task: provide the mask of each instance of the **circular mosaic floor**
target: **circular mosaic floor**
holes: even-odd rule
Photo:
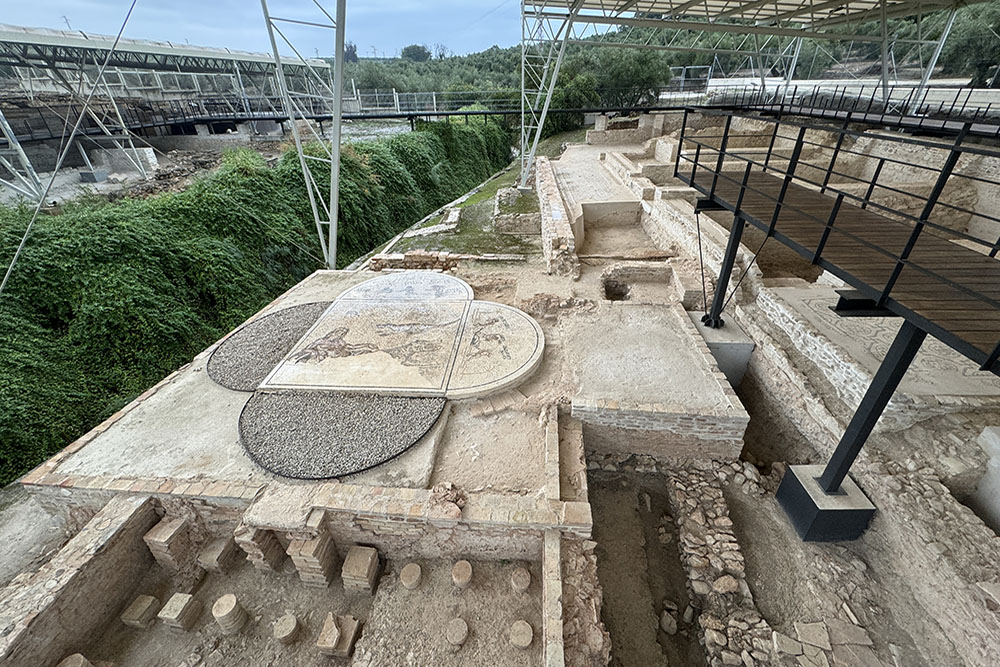
[[[521,311],[502,304],[475,300],[470,285],[452,276],[433,272],[409,271],[383,275],[353,286],[332,302],[294,306],[251,322],[221,343],[208,362],[208,375],[219,384],[234,390],[254,392],[239,419],[240,440],[249,455],[264,468],[289,477],[314,479],[343,476],[365,470],[394,458],[419,441],[439,417],[447,399],[485,396],[514,386],[531,374],[540,362],[545,341],[538,323]]]

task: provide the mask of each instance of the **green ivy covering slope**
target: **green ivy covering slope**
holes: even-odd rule
[[[110,203],[98,198],[85,198],[67,205],[61,214],[38,218],[6,291],[0,296],[0,484],[9,482],[44,460],[251,315],[279,294],[321,266],[321,255],[296,154],[287,152],[272,169],[254,152],[239,150],[226,154],[220,169],[180,192]],[[375,142],[346,145],[342,157],[338,266],[345,266],[440,206],[467,191],[509,163],[510,132],[494,123],[461,125],[436,123],[422,125],[419,131]],[[0,257],[6,263],[12,257],[31,213],[27,207],[0,208]]]

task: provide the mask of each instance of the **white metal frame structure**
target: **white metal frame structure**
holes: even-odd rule
[[[920,47],[934,47],[933,56],[922,67],[921,92],[927,86],[959,7],[983,0],[522,0],[522,74],[521,185],[526,186],[568,44],[673,50],[709,54],[724,53],[746,57],[763,82],[766,73],[775,68],[790,83],[804,38],[880,44],[883,92],[887,94],[896,45],[911,45],[920,57]],[[898,39],[887,34],[888,19],[924,15],[944,10],[950,12],[937,39],[922,34],[916,39]],[[654,43],[651,37],[639,41],[633,33],[636,29],[669,30],[681,34],[699,34],[695,48],[672,43]],[[726,34],[742,36],[736,48],[719,48]],[[859,25],[879,21],[880,35],[858,30]]]
[[[278,86],[288,117],[305,183],[316,228],[326,265],[332,269],[336,268],[337,246],[340,156],[346,0],[336,0],[335,18],[316,0],[311,0],[313,13],[306,19],[299,17],[301,12],[296,13],[297,18],[288,18],[271,15],[267,0],[261,0],[261,6],[273,53]],[[298,28],[322,31],[327,38],[333,32],[334,52],[333,80],[325,79],[299,52],[282,28],[290,24]],[[279,50],[279,38],[305,65],[308,85],[304,91],[291,88],[284,74],[284,59]],[[328,139],[322,136],[313,122],[309,120],[308,107],[314,101],[325,103],[331,111],[331,125]],[[312,167],[315,163],[327,164],[331,173],[327,191],[324,181],[315,177]],[[323,153],[317,156],[308,149],[310,145],[317,145]],[[308,130],[309,145],[304,140],[300,124]]]
[[[148,175],[129,130],[124,123],[117,99],[216,96],[222,91],[232,91],[245,102],[250,96],[263,96],[276,89],[276,70],[273,56],[233,50],[124,38],[80,32],[18,27],[0,24],[0,68],[13,75],[13,83],[31,100],[40,92],[56,92],[77,105],[89,94],[104,104],[87,105],[86,112],[91,125],[99,129],[101,134],[75,138],[82,153],[81,140],[97,146],[103,140],[119,150],[144,178]],[[6,187],[36,202],[42,191],[41,182],[18,138],[24,129],[10,123],[0,109],[0,172],[9,176],[0,178],[0,186]],[[296,58],[282,59],[282,72],[288,85],[295,90],[310,90],[310,73],[321,72],[320,79],[329,78],[330,65],[325,60]],[[43,103],[52,112],[64,120],[70,115]]]

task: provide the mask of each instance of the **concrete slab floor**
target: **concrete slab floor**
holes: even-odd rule
[[[667,404],[668,410],[689,414],[722,414],[732,405],[712,371],[709,358],[697,347],[688,326],[686,313],[678,306],[665,307],[625,304],[603,306],[596,312],[565,317],[560,324],[575,388],[580,398],[612,398],[625,402]]]

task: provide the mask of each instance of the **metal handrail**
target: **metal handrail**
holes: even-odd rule
[[[910,258],[912,251],[916,248],[924,228],[929,227],[980,243],[986,247],[993,247],[995,256],[998,245],[977,237],[931,223],[929,218],[947,181],[963,151],[964,134],[957,138],[951,148],[948,159],[939,171],[934,190],[925,200],[924,210],[918,218],[899,212],[895,213],[915,221],[907,244],[900,252],[893,252],[836,226],[836,220],[845,197],[859,198],[855,195],[827,186],[836,196],[830,216],[825,220],[783,200],[785,187],[777,197],[736,178],[736,171],[723,170],[726,158],[746,163],[748,168],[757,167],[770,169],[774,174],[784,177],[785,182],[802,181],[818,186],[822,185],[796,174],[795,151],[784,169],[770,165],[771,149],[763,162],[737,153],[741,149],[727,150],[728,134],[691,137],[686,130],[691,113],[710,113],[703,110],[690,109],[684,117],[675,164],[675,175],[706,193],[710,192],[707,186],[696,186],[694,175],[699,168],[711,175],[713,184],[722,179],[732,183],[740,183],[740,197],[747,189],[775,203],[775,214],[767,231],[769,235],[774,234],[779,209],[795,210],[797,215],[824,228],[820,242],[813,254],[813,263],[822,263],[822,252],[832,232],[844,235],[894,261],[895,267],[880,296],[882,302],[889,300],[895,282],[904,267],[910,267],[935,281],[943,283],[990,307],[1000,309],[1000,301],[988,295],[953,280]],[[800,129],[796,148],[800,151],[807,125],[795,123]],[[718,147],[703,140],[707,138],[722,138],[722,145]],[[691,163],[691,178],[684,174],[682,163]],[[726,116],[726,126],[731,128],[731,120],[740,114],[720,114]],[[687,145],[695,148],[695,157],[691,159]],[[767,227],[768,220],[759,220],[759,227]],[[898,220],[885,219],[893,224],[908,224]],[[826,131],[836,131],[829,128],[814,128]],[[888,142],[894,138],[878,137]],[[883,160],[876,171],[881,171]],[[745,217],[744,210],[737,213]],[[872,186],[877,175],[872,178]]]

